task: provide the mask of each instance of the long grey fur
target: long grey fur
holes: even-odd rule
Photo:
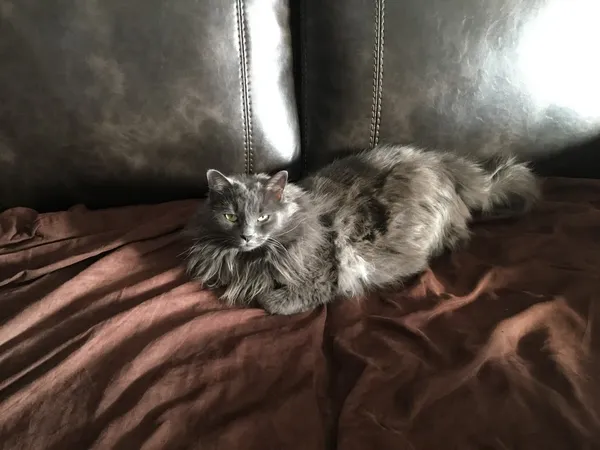
[[[421,150],[411,146],[381,146],[374,149],[340,159],[318,171],[298,184],[287,183],[287,173],[225,176],[214,170],[208,171],[209,195],[185,233],[193,239],[187,257],[188,273],[206,286],[221,290],[221,299],[231,305],[250,305],[257,303],[270,313],[287,315],[306,311],[337,299],[361,296],[370,291],[397,283],[424,270],[433,257],[469,238],[468,225],[474,214],[493,214],[497,211],[527,212],[539,196],[539,184],[528,166],[509,155],[480,160],[447,152]],[[238,218],[234,224],[224,220],[225,214],[233,214]],[[250,236],[243,247],[241,239],[242,235]]]

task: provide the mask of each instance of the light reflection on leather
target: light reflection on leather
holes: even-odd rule
[[[426,148],[442,148],[462,152],[494,153],[508,151],[536,161],[561,155],[600,135],[600,62],[598,46],[600,42],[600,0],[411,0],[393,1],[389,0],[329,2],[306,0],[302,53],[306,68],[303,115],[301,123],[305,124],[303,139],[308,142],[306,159],[311,167],[319,166],[349,149],[370,147],[375,142],[413,143]]]
[[[524,30],[517,48],[518,54],[518,66],[521,71],[524,83],[537,107],[542,110],[553,104],[569,109],[583,118],[600,119],[600,32],[600,2],[596,0],[555,1],[541,9]],[[595,127],[591,122],[590,127]]]

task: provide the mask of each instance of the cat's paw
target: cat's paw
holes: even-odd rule
[[[285,297],[280,293],[272,293],[258,301],[259,305],[268,313],[272,315],[293,315],[309,311],[313,309],[299,302],[295,302]]]

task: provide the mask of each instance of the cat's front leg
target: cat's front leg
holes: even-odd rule
[[[313,309],[319,305],[317,302],[312,302],[307,298],[302,298],[297,294],[285,288],[279,288],[271,291],[261,296],[258,300],[258,302],[263,309],[267,312],[274,315],[291,315],[305,312]]]

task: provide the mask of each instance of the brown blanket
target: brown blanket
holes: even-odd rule
[[[522,219],[477,224],[472,242],[465,249],[438,259],[430,270],[402,288],[293,317],[269,317],[259,310],[226,309],[196,283],[187,280],[179,257],[184,248],[177,232],[195,209],[193,201],[90,212],[82,208],[55,214],[40,214],[28,209],[11,209],[0,216],[0,448],[36,450],[134,449],[270,449],[411,450],[528,449],[600,449],[600,304],[600,182],[556,179],[545,182],[545,200],[536,212]]]

